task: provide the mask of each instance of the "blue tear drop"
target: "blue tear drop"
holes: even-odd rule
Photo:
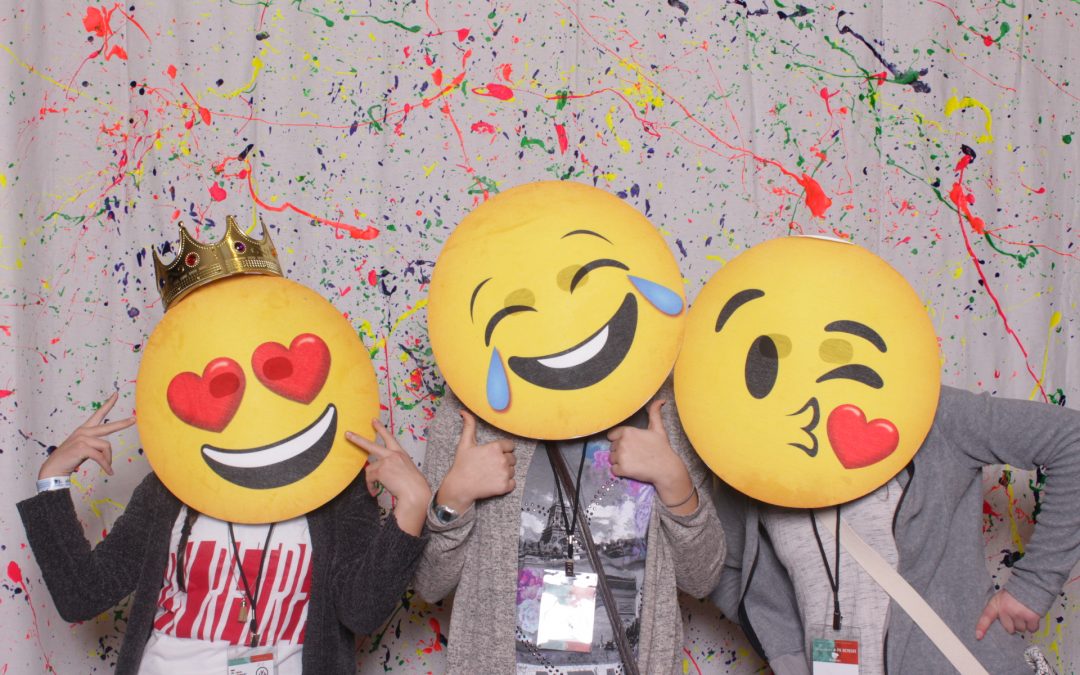
[[[637,290],[659,311],[670,316],[675,316],[681,313],[683,309],[683,300],[679,294],[657,283],[638,277],[629,274],[628,277]]]
[[[489,405],[496,411],[501,412],[509,406],[510,396],[508,379],[498,349],[494,349],[492,354],[487,377],[487,397]]]

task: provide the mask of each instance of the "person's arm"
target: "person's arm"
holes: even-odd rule
[[[1027,401],[997,398],[944,387],[935,427],[940,427],[951,446],[970,462],[973,470],[980,470],[984,465],[1005,464],[1022,469],[1046,468],[1046,486],[1037,524],[1023,556],[1014,566],[1001,594],[990,601],[979,623],[979,638],[994,620],[1000,619],[1006,629],[1014,626],[1022,630],[1033,630],[1031,617],[1045,615],[1080,557],[1080,511],[1075,507],[1080,494],[1080,413],[1062,407]]]
[[[476,442],[476,421],[448,389],[428,430],[428,443],[422,468],[425,476],[435,491],[431,506],[439,505],[452,508],[457,515],[445,523],[439,518],[432,508],[427,510],[426,526],[431,537],[415,574],[414,587],[420,598],[430,602],[441,600],[457,587],[465,559],[466,545],[472,532],[476,516],[476,501],[510,492],[515,488],[514,473],[515,459],[513,442],[507,439],[481,444]]]
[[[336,548],[331,565],[331,587],[338,620],[357,635],[367,635],[377,630],[396,608],[411,579],[425,544],[425,538],[403,531],[396,517],[388,517],[381,524],[378,503],[368,491],[366,470],[342,493],[343,500],[330,515],[334,520]]]
[[[69,489],[47,491],[18,503],[17,507],[24,524],[28,540],[47,587],[61,617],[68,622],[86,621],[111,608],[135,590],[156,512],[165,489],[154,475],[150,474],[137,487],[123,512],[100,543],[91,549],[77,516]]]
[[[760,530],[759,519],[748,517],[757,508],[751,499],[716,478],[713,482],[714,503],[726,535],[727,553],[719,583],[710,597],[728,619],[739,624],[758,655],[768,662],[776,675],[808,675],[809,668],[803,645],[803,629],[793,586],[784,568],[777,558],[766,533]],[[754,547],[752,561],[746,582],[746,594],[743,596],[744,562],[748,544]],[[748,533],[747,527],[753,527],[758,532]]]
[[[648,405],[648,427],[644,429],[628,426],[617,427],[607,434],[611,444],[611,471],[615,475],[653,484],[656,491],[654,506],[658,513],[661,531],[673,550],[676,584],[678,588],[698,598],[706,596],[716,585],[722,570],[725,550],[724,533],[712,503],[707,470],[694,453],[682,430],[673,406],[665,405],[665,400],[657,399]]]
[[[73,622],[87,620],[112,607],[134,590],[147,540],[146,533],[151,523],[157,495],[164,489],[154,476],[148,476],[136,489],[125,511],[116,521],[103,541],[92,548],[84,535],[71,498],[69,477],[86,459],[92,459],[111,476],[112,447],[105,437],[135,424],[133,417],[111,422],[104,421],[119,397],[116,392],[45,459],[38,473],[39,482],[57,479],[68,486],[61,489],[49,489],[19,503],[17,507],[26,529],[28,540],[59,613],[64,620]]]

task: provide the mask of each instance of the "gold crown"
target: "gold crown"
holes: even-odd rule
[[[239,228],[234,217],[230,215],[226,217],[227,225],[224,237],[215,244],[203,244],[197,241],[181,223],[180,228],[180,247],[175,259],[167,266],[153,250],[157,286],[166,309],[192,291],[213,281],[237,274],[258,274],[283,276],[275,248],[266,226],[262,222],[262,240],[256,240],[248,236]]]

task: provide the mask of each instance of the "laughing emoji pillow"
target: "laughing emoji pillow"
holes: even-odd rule
[[[321,295],[266,268],[277,268],[276,253],[265,232],[262,241],[245,237],[230,217],[227,235],[215,246],[201,245],[184,232],[180,254],[168,269],[159,263],[159,280],[168,309],[147,342],[136,383],[136,404],[139,431],[150,466],[169,490],[188,506],[220,520],[249,524],[275,522],[306,514],[333,498],[353,481],[365,464],[366,454],[343,438],[346,429],[368,430],[380,411],[376,381],[369,355],[350,323]]]
[[[659,388],[675,363],[684,327],[684,300],[680,270],[662,237],[643,215],[617,197],[594,187],[570,182],[542,182],[520,186],[495,196],[467,216],[448,238],[434,268],[429,299],[429,331],[435,359],[448,384],[467,407],[493,425],[516,435],[544,439],[574,438],[607,429],[634,414]]]
[[[939,394],[940,378],[937,339],[924,306],[906,280],[883,260],[860,246],[842,241],[810,237],[790,237],[761,243],[733,259],[706,284],[688,314],[686,339],[675,370],[676,401],[684,428],[700,456],[721,479],[751,497],[780,506],[814,508],[844,503],[873,491],[898,473],[919,449],[933,421]]]

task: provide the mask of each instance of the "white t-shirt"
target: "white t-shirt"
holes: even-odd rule
[[[179,541],[187,510],[183,508],[174,524],[171,535],[169,560],[158,601],[153,631],[144,652],[139,671],[142,675],[173,675],[226,673],[229,646],[251,644],[250,607],[247,620],[240,620],[246,596],[229,536],[227,523],[201,514],[193,525],[185,548],[184,565],[186,592],[179,589],[176,571]],[[311,544],[306,516],[275,524],[259,589],[254,588],[269,525],[232,525],[240,559],[251,591],[256,597],[259,635],[258,646],[274,646],[278,675],[300,675],[311,580]]]

